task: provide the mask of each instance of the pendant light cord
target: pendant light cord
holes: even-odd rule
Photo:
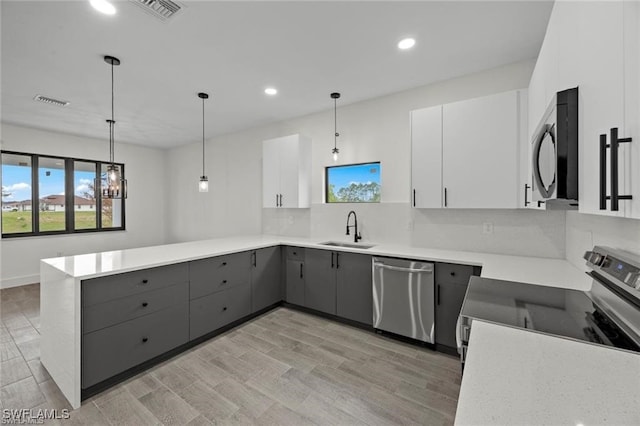
[[[202,98],[202,176],[205,176],[205,100],[206,99]]]
[[[111,112],[112,114],[110,123],[109,121],[110,131],[110,157],[111,165],[113,166],[115,161],[114,144],[115,144],[114,139],[114,126],[115,122],[114,117],[114,64],[111,60],[111,86],[112,84],[111,91]]]
[[[337,98],[334,98],[334,150],[337,149],[337,138],[339,134],[338,135],[337,128]]]

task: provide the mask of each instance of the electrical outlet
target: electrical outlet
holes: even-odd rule
[[[494,223],[486,222],[484,223],[483,224],[483,234],[493,234],[494,229],[493,224]]]

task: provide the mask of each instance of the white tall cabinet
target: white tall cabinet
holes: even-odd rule
[[[417,208],[518,208],[523,189],[520,173],[521,125],[525,122],[521,102],[522,91],[516,90],[413,111],[411,115],[412,158],[412,205]]]
[[[556,92],[578,86],[579,93],[579,211],[583,213],[640,218],[640,140],[639,129],[640,69],[637,64],[640,53],[640,40],[638,29],[640,18],[640,5],[634,1],[562,2],[555,3],[543,44],[529,85],[529,129],[533,130],[540,119],[544,110]],[[621,144],[618,159],[619,168],[618,179],[620,195],[633,195],[633,200],[620,201],[618,211],[611,211],[610,201],[606,201],[606,209],[600,210],[600,134],[606,134],[607,143],[611,143],[611,128],[617,128],[620,138],[632,137],[634,142]],[[606,194],[611,195],[611,155],[608,149],[606,155]]]
[[[298,134],[282,137],[263,141],[263,208],[310,208],[310,202],[311,139]]]

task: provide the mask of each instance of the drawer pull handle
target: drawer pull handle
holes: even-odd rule
[[[142,302],[142,307],[147,307],[148,306],[148,302]]]
[[[227,264],[227,262],[222,262],[222,266],[226,266]]]
[[[223,280],[222,283],[223,285],[227,283],[227,280]]]
[[[455,272],[451,272],[450,274],[451,276],[455,276],[456,275]]]
[[[149,280],[148,282],[148,279],[143,279],[142,282],[143,286],[144,284],[148,284]]]
[[[142,340],[143,343],[145,343],[149,340],[148,339],[147,337],[143,337]]]
[[[224,308],[223,306],[223,311],[226,311],[227,309],[226,305]]]

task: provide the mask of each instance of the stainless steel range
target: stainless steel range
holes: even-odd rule
[[[640,353],[640,256],[605,247],[596,246],[584,256],[591,271],[587,273],[593,277],[592,289],[588,292],[475,277],[471,278],[459,319],[458,334],[458,348],[464,365],[470,332],[474,319],[587,342]]]

